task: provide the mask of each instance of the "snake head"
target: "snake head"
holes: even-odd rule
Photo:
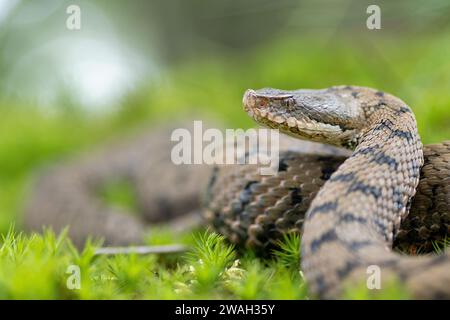
[[[244,110],[258,123],[270,128],[278,129],[282,132],[295,137],[349,148],[353,148],[357,141],[364,119],[363,111],[357,96],[348,90],[343,90],[340,86],[327,89],[317,90],[304,89],[291,91],[268,88],[256,90],[249,89],[245,93],[243,99]]]

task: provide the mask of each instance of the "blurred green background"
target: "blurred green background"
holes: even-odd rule
[[[355,1],[297,0],[237,0],[215,1],[187,0],[136,0],[126,3],[118,0],[64,1],[42,0],[36,1],[0,0],[0,233],[5,233],[12,222],[20,230],[22,206],[34,174],[43,166],[73,154],[139,126],[151,126],[181,113],[207,113],[222,118],[230,127],[246,127],[254,125],[241,110],[241,97],[246,88],[275,87],[287,89],[304,88],[319,88],[341,84],[349,84],[375,87],[399,96],[414,109],[425,144],[450,139],[450,3],[446,0]],[[81,30],[69,30],[66,26],[66,7],[75,3],[81,8]],[[372,3],[381,7],[381,30],[369,30],[366,26],[366,9]]]

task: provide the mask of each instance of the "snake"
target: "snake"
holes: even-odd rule
[[[199,223],[200,219],[228,238],[230,242],[267,254],[287,232],[301,233],[301,268],[312,294],[320,298],[340,298],[347,286],[367,278],[367,269],[374,265],[380,269],[384,286],[390,279],[399,279],[415,298],[450,298],[450,258],[448,253],[437,255],[429,254],[435,242],[445,239],[450,229],[450,141],[422,146],[413,112],[409,106],[397,97],[375,89],[353,86],[336,86],[324,89],[281,90],[269,88],[245,91],[243,101],[244,111],[259,124],[286,133],[281,138],[281,149],[277,174],[263,177],[254,165],[209,166],[205,165],[177,166],[170,161],[170,132],[183,124],[178,123],[132,135],[48,168],[36,178],[25,207],[24,223],[26,230],[39,230],[45,224],[58,231],[68,225],[70,238],[80,247],[90,236],[103,238],[106,245],[125,245],[141,243],[144,236],[161,223],[169,221],[172,228],[184,229]],[[127,181],[136,194],[137,213],[106,204],[99,199],[99,191],[105,184],[118,180]],[[417,255],[420,251],[428,254]]]

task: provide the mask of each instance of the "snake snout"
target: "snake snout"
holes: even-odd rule
[[[255,108],[257,105],[257,97],[256,93],[253,89],[249,89],[244,93],[243,100],[243,104],[245,111],[248,111]]]

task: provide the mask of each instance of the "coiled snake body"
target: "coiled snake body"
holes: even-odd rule
[[[365,279],[367,268],[374,265],[380,268],[383,282],[398,277],[417,298],[450,298],[450,258],[448,253],[438,256],[405,256],[391,251],[393,243],[399,248],[413,252],[419,247],[430,250],[432,241],[446,238],[450,224],[450,142],[422,147],[412,111],[403,101],[391,95],[368,88],[341,86],[320,90],[287,91],[272,89],[248,90],[244,97],[244,108],[257,122],[296,137],[343,147],[352,151],[304,143],[281,153],[278,174],[270,177],[261,177],[253,166],[235,166],[212,170],[206,166],[176,167],[170,163],[169,130],[144,134],[141,138],[108,148],[51,170],[39,179],[26,209],[25,224],[30,229],[37,229],[44,225],[51,225],[57,230],[70,223],[70,236],[80,245],[88,235],[102,236],[108,245],[138,243],[147,227],[156,221],[177,217],[180,213],[195,210],[200,206],[196,196],[207,185],[205,218],[208,222],[232,241],[264,250],[271,246],[287,231],[302,231],[302,268],[311,290],[317,297],[338,298],[347,284]],[[96,190],[107,181],[117,178],[128,180],[135,188],[139,208],[142,213],[140,217],[125,216],[117,208],[108,208],[95,197]]]

